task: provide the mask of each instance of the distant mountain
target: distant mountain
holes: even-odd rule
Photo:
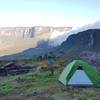
[[[46,54],[47,53],[51,51],[53,51],[55,54],[60,55],[58,54],[63,53],[63,56],[68,56],[68,55],[76,57],[78,57],[79,53],[83,52],[84,51],[89,51],[100,52],[100,29],[90,29],[92,30],[88,30],[81,32],[80,32],[77,34],[70,35],[65,42],[63,42],[60,46],[53,48],[55,47],[49,47],[47,41],[45,41],[47,42],[43,41],[38,44],[38,47],[25,50],[24,51],[13,55],[1,57],[0,60],[12,60],[27,59],[34,57],[35,57]]]
[[[46,27],[40,26],[35,26],[33,27],[1,27],[0,30],[0,37],[6,37],[21,38],[33,38],[35,36],[40,35],[45,37],[49,37],[47,36],[51,37],[54,36],[54,31],[61,32],[62,32],[62,33],[67,31],[71,29],[71,27],[52,27],[46,26],[48,27],[44,26]],[[56,33],[55,35],[57,35]]]
[[[37,41],[37,44],[35,48],[30,48],[32,49],[27,48],[27,49],[22,51],[19,53],[14,53],[16,54],[0,57],[0,60],[15,60],[24,59],[28,59],[33,57],[33,58],[38,56],[43,55],[51,51],[55,53],[57,56],[61,57],[65,56],[63,57],[68,57],[68,56],[76,58],[79,56],[77,55],[82,55],[80,54],[84,51],[88,52],[87,51],[94,53],[93,52],[97,53],[95,52],[100,52],[100,30],[99,26],[100,26],[99,22],[97,22],[94,24],[87,25],[81,28],[77,29],[77,31],[71,30],[71,28],[70,27],[64,28],[66,27],[62,28],[59,28],[55,27],[57,28],[44,27],[40,28],[42,27],[37,27],[37,34],[33,35],[39,39],[36,38],[35,41]],[[57,31],[59,35],[58,36],[56,35]],[[42,32],[45,30],[45,33]],[[53,33],[48,33],[51,32]],[[56,44],[56,48],[55,46]],[[68,32],[69,31],[71,32]]]
[[[36,58],[47,53],[48,53],[48,49],[43,48],[45,49],[41,48],[31,48],[26,50],[25,50],[19,53],[14,54],[1,57],[0,56],[0,61],[9,61],[18,60],[22,60],[27,59]]]
[[[100,62],[99,64],[100,60],[100,29],[90,29],[82,32],[80,32],[76,34],[70,35],[65,42],[62,43],[62,45],[58,46],[56,49],[57,52],[55,52],[57,56],[58,55],[60,56],[58,57],[63,57],[65,59],[69,57],[69,58],[74,59],[80,59],[84,60],[89,63],[93,65],[94,67],[95,65],[97,69],[100,70]]]
[[[86,50],[84,49],[89,50],[99,51],[100,49],[100,29],[90,29],[82,32],[80,32],[76,34],[70,35],[65,42],[63,42],[61,46],[58,48],[60,48],[65,51],[68,52],[66,51],[70,51],[70,53],[72,49],[73,51],[76,50],[81,51],[82,50]]]
[[[6,37],[15,38],[30,38],[34,37],[35,33],[35,27],[1,27],[0,30],[0,37],[5,37],[8,38]]]
[[[32,27],[4,27],[0,28],[0,56],[1,56],[7,55],[14,54],[21,52],[26,49],[32,48],[36,48],[38,45],[39,43],[39,47],[41,43],[41,48],[43,45],[47,45],[46,44],[51,47],[52,46],[57,46],[58,44],[56,42],[55,38],[58,36],[60,36],[68,32],[73,28],[71,27],[54,27],[44,26],[46,27],[42,26],[36,26]],[[63,39],[60,43],[59,41],[59,46],[63,41]],[[45,41],[45,44],[43,44],[43,41]],[[53,42],[53,43],[51,42],[52,40]]]
[[[62,42],[66,41],[66,40],[70,35],[77,34],[80,32],[86,31],[87,30],[96,29],[100,29],[100,21],[97,21],[97,22],[90,24],[84,26],[79,28],[73,28],[69,31],[66,33],[66,32],[62,35],[60,35],[56,37],[53,39],[51,39],[50,44],[53,45],[57,46],[61,44]]]

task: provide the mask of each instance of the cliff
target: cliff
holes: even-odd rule
[[[52,32],[56,30],[56,31],[63,32],[67,31],[71,29],[71,27],[46,27],[40,26],[37,26],[33,27],[1,27],[0,30],[0,37],[6,37],[21,38],[32,38],[37,35],[40,35],[46,37],[52,34]]]

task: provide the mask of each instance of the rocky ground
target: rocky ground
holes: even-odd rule
[[[100,53],[96,53],[88,51],[83,51],[85,52],[80,52],[82,53],[78,54],[78,57],[84,60],[89,63],[93,66],[98,70],[100,70]]]

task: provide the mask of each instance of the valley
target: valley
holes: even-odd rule
[[[0,56],[9,55],[17,53],[29,48],[35,48],[36,47],[39,40],[38,38],[30,38],[28,39],[15,39],[11,41],[5,41],[0,43]]]
[[[46,27],[38,26],[36,27],[12,27],[4,28],[0,28],[0,56],[15,54],[23,51],[24,50],[31,48],[33,48],[37,47],[38,43],[42,41],[51,41],[51,39],[53,36],[55,40],[55,34],[56,36],[55,32],[54,31],[58,31],[56,33],[59,33],[60,35],[60,32],[64,34],[65,33],[71,30],[71,27]],[[54,40],[53,42],[55,42]]]

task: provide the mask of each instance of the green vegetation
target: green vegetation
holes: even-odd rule
[[[50,77],[49,72],[43,73],[45,72],[43,72],[36,74],[30,73],[22,75],[13,76],[9,76],[2,79],[1,78],[0,85],[0,95],[2,99],[5,95],[6,97],[17,96],[33,96],[31,95],[35,92],[41,92],[45,93],[49,92],[54,88],[59,86],[59,84],[56,77],[55,76],[51,76]]]
[[[64,64],[62,63],[66,61],[64,61],[59,59],[57,63],[56,61],[56,66],[59,66],[55,68],[54,75],[50,75],[50,70],[44,70],[38,69],[38,67],[43,66],[43,65],[45,62],[46,61],[41,61],[32,63],[32,61],[30,61],[16,62],[17,64],[21,65],[30,64],[31,66],[35,65],[36,66],[38,70],[25,74],[18,75],[14,76],[0,77],[0,100],[67,100],[65,99],[72,100],[99,100],[100,98],[100,88],[69,88],[65,87],[60,83],[58,82],[58,78],[61,72],[64,67],[65,63]],[[39,93],[43,93],[45,97],[41,96],[41,98],[39,97],[36,98],[36,97],[32,95],[36,92]],[[50,98],[47,98],[48,97]]]

